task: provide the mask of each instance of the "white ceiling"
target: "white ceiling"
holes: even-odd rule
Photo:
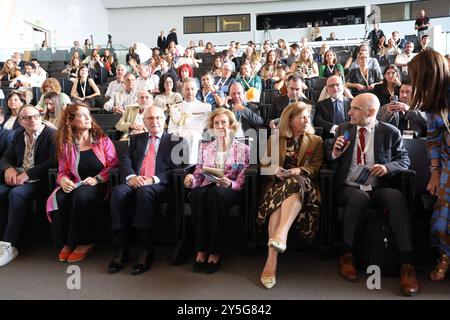
[[[107,9],[122,8],[145,7],[175,6],[196,5],[203,5],[239,3],[254,3],[269,2],[292,1],[299,1],[297,0],[102,0],[103,5]]]

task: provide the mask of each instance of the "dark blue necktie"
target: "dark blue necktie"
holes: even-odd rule
[[[333,102],[334,108],[334,115],[335,115],[334,119],[334,123],[337,125],[341,124],[341,123],[345,122],[345,117],[344,112],[342,106],[342,102],[338,100],[337,100]]]

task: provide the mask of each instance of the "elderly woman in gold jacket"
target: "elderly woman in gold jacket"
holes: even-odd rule
[[[270,158],[271,164],[262,168],[262,174],[267,175],[269,182],[266,188],[265,194],[258,213],[258,224],[262,227],[268,220],[268,232],[269,236],[268,249],[268,256],[261,277],[262,284],[269,289],[275,285],[276,279],[277,255],[285,251],[288,232],[295,220],[301,236],[309,240],[313,240],[317,233],[320,204],[319,188],[315,180],[321,166],[323,158],[322,139],[314,133],[310,118],[311,106],[301,102],[290,104],[283,112],[279,125],[279,130],[274,132],[268,142],[267,154]],[[277,154],[271,151],[277,149]]]

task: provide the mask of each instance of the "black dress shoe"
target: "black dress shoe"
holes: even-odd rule
[[[183,264],[186,260],[189,254],[188,246],[186,243],[189,241],[185,240],[180,240],[175,247],[170,255],[167,260],[170,264],[175,265],[179,265]]]
[[[207,274],[211,274],[217,272],[220,268],[220,259],[217,263],[211,262],[207,262],[207,264],[205,272]]]
[[[123,269],[124,264],[129,258],[128,251],[126,250],[118,250],[111,261],[108,268],[108,272],[109,274],[113,274],[118,272]]]
[[[205,270],[207,266],[207,261],[200,261],[194,260],[193,267],[193,272],[197,273]]]
[[[154,259],[154,255],[153,250],[144,250],[140,255],[137,260],[135,264],[133,266],[131,272],[132,275],[138,275],[150,269]]]

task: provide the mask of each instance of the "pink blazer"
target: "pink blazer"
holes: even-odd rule
[[[71,148],[66,146],[65,153],[58,158],[58,164],[59,164],[57,180],[58,187],[54,190],[48,199],[46,205],[47,215],[50,221],[50,212],[58,209],[56,198],[56,193],[60,188],[60,181],[62,177],[67,177],[75,183],[82,181],[78,173],[78,166],[80,155],[78,145],[73,144]],[[109,170],[117,166],[119,162],[115,148],[111,140],[107,137],[102,137],[97,141],[92,143],[92,150],[104,167],[96,177],[102,183],[109,181]]]
[[[245,183],[245,171],[249,164],[249,146],[234,139],[228,153],[225,161],[224,176],[231,180],[232,184],[231,188],[234,190],[242,189]],[[215,167],[215,158],[217,150],[217,141],[213,141],[202,143],[199,152],[198,163],[193,174],[194,175],[193,188],[209,185],[211,182],[207,181],[202,173],[202,166],[211,167]]]

